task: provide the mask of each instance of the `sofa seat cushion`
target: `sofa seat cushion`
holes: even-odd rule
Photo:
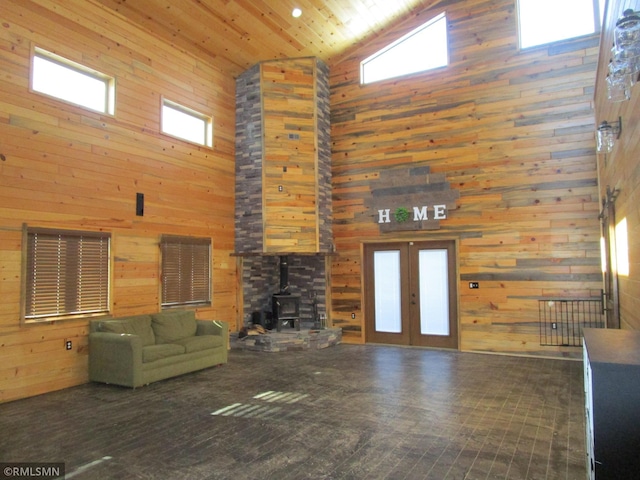
[[[118,319],[101,321],[98,328],[101,332],[136,335],[140,336],[142,341],[142,346],[154,345],[156,341],[154,332],[152,328],[152,317],[149,315],[137,315],[139,316],[126,317]]]
[[[172,356],[184,354],[185,352],[185,347],[178,344],[159,344],[155,345],[149,345],[142,348],[143,363],[147,363]]]
[[[158,314],[152,314],[152,326],[155,336],[155,340],[157,344],[170,343],[183,338],[196,336],[197,324],[194,311],[165,311]]]
[[[184,346],[186,353],[200,351],[223,346],[223,341],[221,336],[207,335],[200,335],[176,340],[172,343]]]

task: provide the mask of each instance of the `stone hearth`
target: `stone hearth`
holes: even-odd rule
[[[268,352],[276,352],[299,351],[317,350],[341,344],[342,332],[341,328],[328,328],[326,329],[305,329],[288,331],[284,328],[281,332],[269,331],[265,334],[253,335],[249,335],[242,338],[238,338],[238,333],[232,333],[230,340],[230,348],[244,350]]]

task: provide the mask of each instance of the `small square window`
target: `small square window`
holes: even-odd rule
[[[162,99],[162,132],[169,135],[191,142],[210,147],[213,146],[212,118],[196,111],[165,99]]]
[[[52,97],[102,113],[113,115],[115,108],[115,79],[106,75],[42,49],[35,47],[33,51],[31,85],[32,90]]]

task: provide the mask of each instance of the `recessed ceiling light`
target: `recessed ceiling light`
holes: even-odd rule
[[[301,16],[302,15],[302,11],[301,9],[296,7],[292,11],[292,16],[295,18],[297,18]]]

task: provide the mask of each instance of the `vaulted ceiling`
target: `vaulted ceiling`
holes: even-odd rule
[[[275,59],[314,56],[322,59],[329,64],[340,60],[359,44],[384,31],[388,25],[403,21],[428,6],[438,4],[444,0],[96,0],[101,4],[115,11],[181,49],[209,58],[231,75],[236,76],[260,61]],[[297,19],[291,15],[294,7],[302,9],[302,15]]]

